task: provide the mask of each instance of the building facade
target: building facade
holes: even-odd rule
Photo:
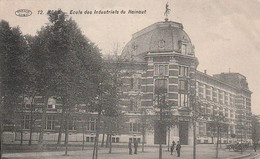
[[[223,73],[210,76],[205,72],[203,73],[197,70],[198,60],[195,56],[194,48],[188,35],[183,29],[182,24],[166,20],[166,21],[156,23],[141,30],[133,35],[131,40],[126,45],[121,56],[132,66],[129,73],[125,76],[124,93],[126,98],[122,98],[122,106],[128,108],[127,112],[138,114],[141,116],[145,113],[151,116],[155,115],[156,95],[156,86],[164,87],[167,91],[167,100],[170,104],[173,117],[178,121],[167,132],[168,141],[171,140],[179,141],[183,144],[193,144],[193,135],[192,114],[196,108],[198,110],[196,124],[197,143],[209,143],[216,142],[217,131],[213,124],[217,122],[221,123],[220,132],[221,142],[227,143],[236,140],[250,141],[251,137],[251,92],[248,87],[246,77],[238,73]],[[151,144],[154,143],[154,132],[153,127],[146,130],[146,142]],[[123,71],[129,72],[129,65]],[[218,122],[213,116],[219,116]],[[133,117],[138,119],[138,116]]]
[[[166,90],[166,100],[169,106],[169,111],[172,115],[169,117],[173,123],[165,129],[164,134],[166,140],[165,144],[169,144],[172,140],[179,141],[185,145],[191,145],[193,142],[193,122],[196,121],[196,133],[197,143],[212,143],[216,142],[217,130],[215,123],[221,123],[220,134],[222,142],[225,143],[240,139],[250,141],[251,137],[251,92],[248,87],[246,77],[238,73],[222,73],[211,76],[204,72],[197,71],[197,67],[199,63],[194,51],[194,47],[188,35],[184,30],[182,24],[166,20],[151,25],[133,34],[132,39],[127,43],[122,52],[120,70],[122,77],[123,84],[121,89],[120,108],[127,118],[123,127],[113,134],[112,141],[116,143],[126,143],[130,140],[144,141],[147,145],[151,145],[155,144],[156,136],[156,127],[154,123],[157,113],[157,96],[156,91],[159,86]],[[70,132],[70,141],[82,142],[83,138],[88,143],[94,142],[96,127],[96,114],[87,112],[84,105],[79,105],[70,118],[69,128]],[[32,125],[30,120],[33,112],[34,116],[34,122],[39,123],[34,125],[40,125],[43,100],[41,96],[37,96],[33,102],[28,98],[23,111],[27,113],[22,117],[21,125],[14,135],[12,133],[6,134],[14,141],[20,140],[22,135],[18,130],[23,129],[23,139],[28,140],[28,133]],[[45,140],[56,142],[58,137],[58,132],[60,128],[61,104],[58,99],[50,98],[48,103],[46,122],[46,131]],[[34,126],[33,131],[33,140],[37,140],[40,127]],[[31,104],[35,104],[33,110],[31,110]],[[103,118],[102,123],[109,119]],[[102,141],[102,135],[100,135],[100,141]],[[108,130],[101,130],[102,133]],[[192,119],[196,116],[196,120]],[[214,119],[218,116],[218,120]]]

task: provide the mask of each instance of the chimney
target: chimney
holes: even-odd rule
[[[205,68],[204,73],[207,74],[207,70]]]

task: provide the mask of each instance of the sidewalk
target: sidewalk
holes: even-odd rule
[[[10,159],[91,159],[92,155],[92,148],[88,146],[87,150],[68,151],[69,156],[64,156],[64,151],[42,152],[19,153],[14,153],[4,154],[4,157]],[[112,153],[113,154],[108,153],[109,149],[107,148],[102,148],[99,150],[98,157],[100,159],[158,159],[158,148],[152,147],[146,147],[144,153],[140,152],[141,148],[139,146],[139,151],[137,155],[133,154],[134,155],[129,155],[128,153],[128,149],[126,148],[113,148]],[[213,145],[209,146],[210,145],[198,145],[197,148],[197,158],[200,159],[213,159],[215,156],[215,149]],[[219,152],[219,159],[229,158],[231,157],[240,156],[240,153],[221,149]],[[192,159],[192,146],[185,146],[184,148],[183,146],[181,153],[181,157],[178,158],[181,159]],[[177,158],[174,151],[174,155],[170,155],[170,151],[169,153],[165,148],[163,151],[163,159],[168,159]],[[243,154],[247,154],[251,152],[251,150],[247,150],[249,151],[243,153]]]

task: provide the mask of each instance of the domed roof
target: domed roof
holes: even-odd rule
[[[159,22],[151,25],[139,31],[132,35],[132,39],[128,42],[123,50],[121,55],[124,59],[133,60],[133,59],[138,62],[140,62],[144,61],[144,56],[148,53],[172,53],[181,54],[181,49],[182,45],[185,45],[186,52],[185,55],[190,56],[194,56],[193,47],[190,39],[183,29],[183,28],[182,24],[170,21],[166,21],[162,22]]]

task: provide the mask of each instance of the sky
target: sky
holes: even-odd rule
[[[110,54],[118,44],[122,48],[131,38],[132,34],[154,23],[164,20],[165,4],[168,2],[171,11],[169,15],[169,20],[182,23],[186,32],[190,37],[192,42],[195,47],[195,54],[199,60],[198,70],[202,71],[206,69],[209,75],[217,74],[223,72],[237,72],[246,76],[251,91],[253,92],[252,97],[252,110],[253,114],[260,114],[260,13],[260,0],[159,0],[94,0],[46,0],[42,1],[34,0],[18,0],[12,1],[4,0],[0,0],[0,19],[7,20],[12,27],[19,26],[23,34],[27,34],[36,35],[37,31],[48,22],[46,14],[47,10],[52,10],[61,9],[66,12],[77,22],[83,33],[101,49],[103,54]],[[32,11],[32,15],[27,17],[20,17],[15,15],[15,11],[20,9],[28,9]],[[117,10],[121,13],[122,9],[126,14],[93,14],[94,10]],[[145,11],[145,14],[128,14],[128,10],[136,10]],[[82,14],[70,14],[70,10],[77,11],[82,11]],[[84,14],[85,11],[92,11],[92,14]]]

